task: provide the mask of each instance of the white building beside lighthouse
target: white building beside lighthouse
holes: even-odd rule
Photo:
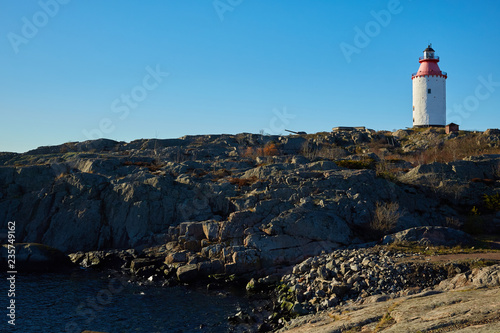
[[[412,74],[413,92],[413,127],[427,127],[431,126],[442,127],[446,126],[446,85],[447,73],[441,71],[438,65],[439,57],[435,56],[435,52],[430,45],[424,51],[424,56],[419,58],[420,67],[417,73]]]

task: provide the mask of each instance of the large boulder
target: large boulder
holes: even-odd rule
[[[268,268],[275,265],[286,264],[293,264],[301,261],[308,257],[320,254],[323,251],[331,251],[339,247],[339,244],[326,241],[314,241],[301,237],[293,237],[289,235],[277,235],[271,236],[264,234],[253,234],[246,237],[244,241],[245,246],[255,249],[258,251],[262,268]]]
[[[203,223],[201,222],[184,222],[180,224],[180,236],[185,236],[186,239],[191,239],[200,240],[205,238],[204,228],[203,227]]]
[[[337,243],[347,245],[351,239],[352,234],[351,230],[345,221],[334,214],[327,212],[320,211],[302,212],[293,211],[289,214],[285,214],[284,220],[276,221],[275,222],[281,225],[285,234],[297,237],[303,237],[315,241],[328,241]]]
[[[183,283],[187,283],[195,281],[198,277],[199,275],[198,266],[195,264],[187,264],[189,265],[182,266],[177,269],[177,277],[179,281]]]
[[[286,154],[296,154],[300,153],[303,149],[305,144],[308,140],[302,137],[281,137],[281,150]]]
[[[267,179],[271,177],[275,177],[280,175],[281,173],[285,168],[286,167],[282,164],[273,164],[269,165],[265,165],[256,167],[245,172],[241,178],[247,179],[250,178],[263,179]]]
[[[138,275],[141,271],[141,270],[144,271],[144,268],[158,267],[163,263],[163,259],[151,258],[136,258],[131,261],[131,264],[130,269],[131,273]]]
[[[232,256],[232,262],[225,265],[226,274],[241,274],[253,271],[259,270],[261,265],[260,262],[260,258],[258,252],[254,249],[246,249],[248,250],[234,252]]]
[[[178,252],[175,252],[171,253],[166,257],[165,262],[166,264],[183,263],[187,262],[189,259],[189,251],[182,251]]]
[[[433,246],[447,246],[466,245],[470,244],[474,241],[471,236],[461,231],[446,227],[425,226],[423,227],[418,227],[412,228],[390,235],[385,236],[383,240],[383,244],[400,243],[416,243],[420,245]]]
[[[219,274],[224,273],[224,266],[221,260],[212,260],[210,261],[204,261],[200,262],[197,264],[199,276],[200,275],[203,277],[207,277],[212,274]]]
[[[263,220],[263,216],[252,210],[241,210],[243,211],[232,212],[228,218],[228,221],[222,222],[221,226],[220,235],[220,239],[224,241],[235,238],[239,238],[243,237],[245,229],[250,228]]]
[[[220,223],[215,221],[206,221],[202,223],[203,227],[203,231],[206,239],[210,241],[216,241],[214,240],[218,239],[220,226]]]

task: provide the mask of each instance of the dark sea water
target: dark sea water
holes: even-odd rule
[[[181,287],[138,286],[107,275],[83,272],[69,274],[17,275],[16,284],[16,329],[7,324],[8,286],[5,274],[0,275],[5,289],[1,291],[2,297],[2,323],[0,332],[50,332],[58,333],[73,332],[80,333],[84,330],[92,330],[111,333],[126,332],[227,332],[231,330],[226,318],[236,313],[239,308],[248,309],[248,301],[243,297],[221,292],[208,292],[204,290]]]

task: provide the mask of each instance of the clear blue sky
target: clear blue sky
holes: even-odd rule
[[[430,40],[440,59],[440,68],[448,73],[447,90],[448,120],[459,123],[461,128],[482,130],[500,126],[499,108],[500,102],[500,2],[495,0],[479,1],[341,1],[319,0],[160,0],[140,1],[52,0],[30,1],[0,0],[0,127],[0,151],[22,152],[44,145],[53,145],[71,141],[83,141],[97,136],[126,141],[143,138],[169,138],[192,134],[238,133],[243,132],[280,134],[284,128],[309,132],[328,131],[335,126],[364,126],[375,129],[394,129],[412,126],[411,74],[419,68],[418,58]],[[367,36],[357,36],[360,30]]]

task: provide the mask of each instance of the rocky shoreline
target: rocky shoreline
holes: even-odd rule
[[[265,332],[277,330],[281,328],[280,332],[290,329],[305,326],[308,320],[314,322],[316,317],[339,316],[348,309],[365,307],[369,304],[384,304],[413,297],[430,297],[443,292],[460,288],[500,288],[500,251],[495,252],[497,260],[455,260],[438,263],[425,261],[420,253],[401,252],[393,249],[388,245],[377,245],[368,244],[359,248],[343,249],[308,258],[299,264],[285,268],[275,274],[261,277],[253,277],[249,274],[239,276],[222,274],[202,276],[198,273],[195,277],[182,281],[184,272],[181,267],[201,266],[192,263],[196,258],[192,258],[182,266],[178,263],[168,263],[172,255],[167,253],[166,246],[146,249],[140,255],[133,250],[121,251],[94,251],[86,253],[74,253],[69,256],[74,263],[84,268],[106,272],[112,271],[123,275],[130,283],[145,284],[153,284],[166,287],[182,284],[197,288],[204,288],[226,292],[231,288],[246,289],[247,296],[253,304],[253,310],[247,313],[239,312],[228,318],[233,327],[233,332]],[[364,325],[375,324],[382,319],[382,315],[372,316]],[[475,323],[486,318],[493,323],[500,317],[476,316]],[[350,324],[341,328],[337,332],[345,332],[358,326]]]
[[[257,310],[251,314],[240,313],[232,319],[242,331],[267,331],[280,328],[298,315],[308,315],[378,297],[385,300],[407,297],[435,286],[446,279],[470,270],[470,266],[460,263],[439,266],[402,260],[412,259],[407,253],[390,250],[389,242],[411,242],[424,246],[475,246],[473,238],[464,233],[498,235],[500,231],[500,130],[489,130],[483,133],[464,132],[447,135],[437,129],[387,131],[360,130],[286,136],[270,136],[249,134],[192,136],[165,140],[138,140],[128,143],[103,139],[41,148],[22,154],[0,153],[0,220],[15,221],[17,242],[44,244],[30,249],[43,254],[45,245],[67,255],[75,265],[88,269],[119,271],[138,283],[153,283],[165,286],[197,283],[209,288],[225,288],[229,285],[245,286],[257,303]],[[0,229],[0,241],[6,234]]]
[[[384,313],[379,313],[379,308],[393,311],[393,304],[399,304],[415,298],[445,299],[449,298],[448,292],[462,288],[466,291],[481,289],[491,300],[489,307],[499,306],[500,302],[488,293],[486,289],[495,295],[500,295],[500,250],[474,250],[473,243],[453,248],[440,245],[446,238],[446,233],[454,236],[455,246],[459,231],[428,227],[424,233],[420,232],[419,242],[414,239],[419,230],[409,230],[385,237],[387,242],[397,239],[396,246],[386,245],[364,244],[311,257],[293,266],[284,267],[270,275],[260,276],[258,272],[240,275],[217,274],[201,275],[203,261],[196,253],[187,254],[182,261],[172,262],[172,256],[180,256],[174,249],[168,250],[168,245],[147,248],[139,252],[133,249],[125,250],[94,251],[73,253],[66,257],[56,250],[37,244],[18,244],[20,269],[29,272],[66,271],[71,268],[70,261],[77,267],[122,277],[123,281],[140,285],[156,285],[166,288],[181,285],[226,293],[233,288],[245,293],[252,305],[252,312],[235,312],[228,320],[233,326],[232,332],[267,332],[271,331],[316,332],[317,323],[307,330],[311,323],[323,322],[328,332],[357,332],[360,327],[370,327],[367,332],[386,331],[374,329],[382,320]],[[464,320],[443,321],[431,331],[440,332],[437,328],[450,326],[465,327],[474,324],[500,325],[500,313],[492,314],[493,309],[476,315],[467,326]],[[429,261],[429,257],[419,252],[417,247],[422,244],[436,251],[451,253],[456,251],[465,253],[443,261]],[[389,328],[402,323],[408,324],[406,316],[402,313],[400,319],[385,325]],[[344,315],[351,311],[358,312],[354,321]],[[188,276],[192,266],[198,267],[198,273]],[[476,293],[471,292],[470,302],[475,302]],[[484,259],[473,259],[475,253],[479,258],[484,251]],[[414,328],[424,324],[412,323]]]

